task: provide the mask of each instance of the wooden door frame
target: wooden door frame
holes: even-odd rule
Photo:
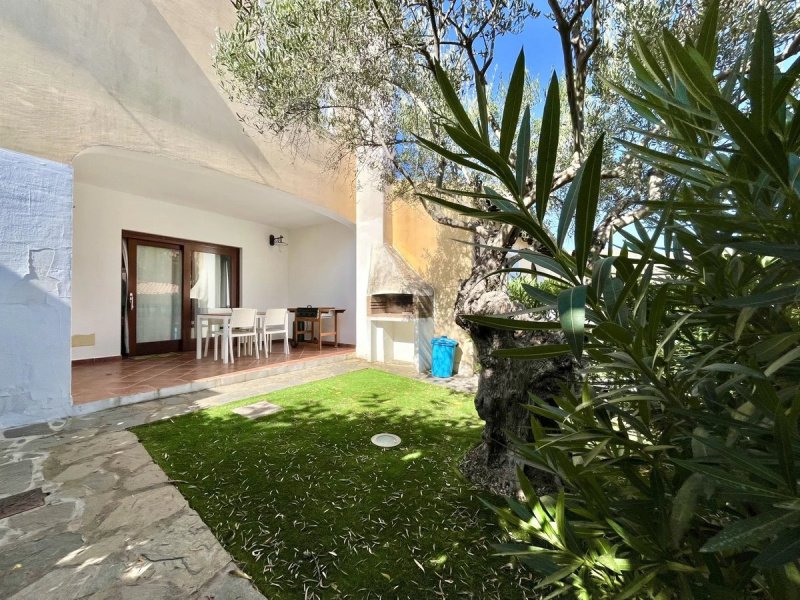
[[[129,287],[129,294],[134,293],[134,303],[132,309],[128,303],[129,351],[132,356],[180,351],[182,347],[182,340],[166,340],[150,342],[138,342],[136,334],[139,305],[138,292],[131,292]],[[128,282],[134,281],[138,287],[137,267],[138,259],[136,248],[141,245],[162,248],[182,252],[181,245],[169,242],[149,239],[145,240],[134,237],[127,237],[126,241],[128,253]],[[181,288],[179,293],[183,296],[183,287],[185,280],[183,273],[183,259],[181,265]],[[183,321],[183,313],[180,320]]]
[[[241,295],[240,276],[240,248],[224,245],[127,230],[122,230],[122,238],[128,245],[128,279],[131,280],[131,273],[135,273],[136,263],[135,252],[131,252],[130,239],[161,247],[178,248],[182,254],[181,313],[181,339],[175,341],[146,343],[145,351],[135,343],[135,313],[132,319],[129,311],[129,350],[131,355],[194,350],[196,341],[192,336],[192,313],[190,293],[191,283],[192,256],[194,252],[205,252],[231,256],[231,307],[239,307]]]

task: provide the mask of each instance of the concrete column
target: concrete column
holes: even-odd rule
[[[0,343],[0,428],[36,423],[67,416],[71,410],[71,326],[72,194],[72,167],[6,150],[0,149],[0,322],[4,331]]]
[[[367,291],[372,247],[383,244],[384,226],[384,196],[379,173],[368,166],[365,153],[370,151],[365,150],[357,154],[356,205],[356,349],[357,356],[368,360],[372,359],[371,352],[370,324],[367,318]],[[373,157],[372,164],[376,162]]]

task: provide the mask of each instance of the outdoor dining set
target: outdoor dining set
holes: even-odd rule
[[[234,339],[237,343],[239,358],[244,344],[246,353],[253,354],[258,360],[262,347],[265,358],[271,353],[273,338],[283,338],[283,352],[288,355],[290,345],[296,346],[300,343],[313,343],[321,350],[324,337],[332,337],[334,346],[338,347],[339,341],[338,315],[346,310],[332,307],[308,307],[267,309],[262,311],[254,308],[231,308],[209,309],[196,315],[196,358],[200,359],[208,354],[209,343],[213,337],[214,345],[214,360],[221,356],[222,363],[234,363]],[[290,314],[293,318],[292,334],[290,338]]]

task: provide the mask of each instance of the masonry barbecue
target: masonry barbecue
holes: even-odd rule
[[[383,244],[372,248],[367,294],[367,312],[371,330],[371,360],[379,362],[411,362],[422,373],[430,368],[431,340],[433,336],[434,293],[432,288],[402,257],[391,245]]]

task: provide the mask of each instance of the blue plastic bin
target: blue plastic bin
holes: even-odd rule
[[[458,342],[445,336],[432,338],[432,363],[431,374],[435,377],[446,378],[452,376],[455,356],[455,350]]]

